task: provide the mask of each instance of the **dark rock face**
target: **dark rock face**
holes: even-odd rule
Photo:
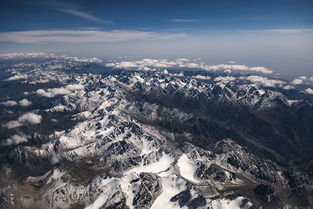
[[[217,165],[215,164],[211,164],[208,168],[206,165],[202,164],[200,164],[196,171],[196,176],[201,179],[217,181],[221,182],[225,182],[227,179],[228,178],[225,173],[224,170]],[[228,180],[232,180],[232,178]]]
[[[129,150],[135,149],[135,147],[129,143],[128,143],[125,141],[119,141],[115,143],[114,143],[108,147],[106,153],[105,152],[105,157],[109,157],[113,155],[121,155],[125,153],[131,151]]]
[[[170,201],[174,202],[178,202],[179,206],[182,207],[186,205],[192,197],[190,191],[191,190],[186,190],[184,191],[183,191],[176,195],[171,198]]]
[[[119,173],[125,170],[126,170],[131,167],[138,165],[142,162],[142,158],[139,156],[137,157],[131,157],[126,159],[120,160],[116,160],[110,165],[112,169],[113,169],[115,173]]]
[[[258,185],[254,190],[255,193],[259,196],[264,196],[266,197],[271,195],[275,192],[274,191],[271,187],[267,185],[261,184],[262,185]]]
[[[186,205],[188,208],[189,209],[194,209],[205,206],[206,204],[206,199],[201,195],[189,201]]]
[[[138,209],[143,208],[150,208],[154,201],[161,192],[162,190],[162,185],[158,176],[155,175],[150,173],[140,173],[139,177],[141,178],[133,182],[139,184],[139,188],[137,193],[135,194],[132,205],[133,203],[134,208]]]
[[[263,205],[267,205],[267,207],[275,207],[282,206],[282,202],[279,198],[275,193],[274,189],[270,186],[268,185],[260,184],[253,190],[254,192],[257,196],[263,203]]]
[[[177,202],[181,208],[182,207],[187,206],[188,209],[194,209],[205,206],[206,204],[206,199],[202,196],[201,195],[197,197],[192,199],[192,197],[189,189],[184,191],[183,191],[176,195],[172,197],[170,201],[175,202]]]
[[[112,197],[111,199],[107,201],[105,206],[101,207],[103,209],[126,209],[130,208],[126,205],[126,200],[124,195],[121,191],[117,191]]]

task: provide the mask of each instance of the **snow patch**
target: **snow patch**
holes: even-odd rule
[[[177,209],[181,207],[176,203],[170,201],[171,198],[176,195],[182,191],[186,189],[186,183],[180,178],[174,175],[171,175],[167,177],[162,177],[162,192],[154,202],[150,209],[157,209],[166,208]]]
[[[165,171],[171,166],[174,161],[173,157],[170,156],[166,154],[164,154],[161,159],[156,162],[146,165],[142,165],[134,168],[124,173],[127,175],[133,172],[140,174],[141,172],[145,172],[160,173]]]
[[[197,168],[196,163],[195,163],[191,160],[190,160],[186,154],[183,154],[179,159],[177,164],[180,169],[180,172],[181,176],[189,181],[196,183],[200,182],[198,180],[194,178],[194,174]]]

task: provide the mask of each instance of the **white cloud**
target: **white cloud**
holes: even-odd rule
[[[71,91],[76,90],[80,90],[84,88],[85,87],[81,84],[70,84],[65,87],[65,88],[69,90],[73,90]]]
[[[195,75],[197,76],[192,76],[192,78],[204,80],[209,80],[212,78],[208,76],[199,75]]]
[[[252,71],[266,74],[270,74],[274,72],[273,71],[268,69],[267,68],[258,66],[259,67],[251,67],[244,65],[238,65],[220,64],[218,65],[209,65],[205,66],[205,69],[210,70],[231,70],[248,71]]]
[[[64,55],[61,56],[50,53],[29,53],[25,52],[27,53],[0,53],[0,58],[3,59],[23,58],[54,58],[59,59],[57,58],[65,59],[71,61],[79,62],[96,63],[102,62],[102,60],[98,58],[94,57],[90,58],[82,57],[76,57]],[[46,83],[50,81],[45,78],[40,78],[40,80],[33,81],[29,82],[35,84],[38,83]],[[52,66],[51,70],[52,69],[57,69],[62,66],[60,65],[55,65],[57,66]],[[27,76],[25,73],[23,76]]]
[[[137,66],[137,64],[132,62],[123,61],[123,62],[118,63],[114,64],[116,63],[110,63],[106,64],[107,67],[122,68],[136,68]]]
[[[22,126],[22,124],[17,121],[9,121],[9,122],[3,125],[3,126],[8,128],[9,129],[10,129]]]
[[[185,75],[181,72],[180,73],[176,73],[172,74],[173,76],[182,77]]]
[[[29,137],[31,136],[27,135],[21,134],[23,135],[13,135],[12,137],[8,138],[3,142],[1,144],[5,146],[16,145],[22,143],[27,142]]]
[[[41,123],[42,119],[42,116],[35,113],[26,113],[21,116],[15,121],[9,121],[8,123],[4,124],[4,127],[7,127],[9,129],[15,128],[21,126],[29,124],[37,124]]]
[[[165,59],[145,59],[133,61],[127,61],[115,62],[107,63],[106,66],[109,67],[118,68],[122,69],[135,68],[139,70],[151,69],[160,68],[190,68],[201,69],[210,71],[225,70],[231,71],[232,70],[247,71],[251,71],[260,73],[269,74],[273,72],[273,71],[261,66],[257,67],[251,67],[244,65],[233,65],[229,64],[211,65],[206,65],[200,62],[190,60],[188,59],[180,58],[172,61]]]
[[[8,78],[7,80],[11,81],[14,80],[26,79],[27,77],[27,75],[22,74],[18,74],[13,76]]]
[[[52,97],[54,97],[58,95],[66,95],[71,93],[76,90],[82,90],[84,87],[84,85],[80,84],[69,84],[64,87],[56,88],[48,88],[47,90],[41,89],[39,89],[35,92],[39,95],[51,98]]]
[[[275,87],[277,85],[281,85],[286,83],[286,82],[279,80],[271,79],[261,76],[249,76],[247,77],[240,77],[240,79],[248,80],[252,82],[253,83],[261,84],[261,85],[269,87]]]
[[[32,102],[26,99],[23,99],[21,100],[17,103],[16,101],[10,100],[9,100],[5,102],[0,103],[1,104],[8,106],[16,106],[18,104],[24,107],[28,106],[32,104]]]
[[[30,84],[34,84],[43,83],[47,83],[51,81],[48,79],[39,79],[41,80],[36,80],[28,82]]]
[[[260,72],[266,74],[270,74],[274,71],[272,71],[264,67],[250,67],[249,71],[250,70],[251,71]]]
[[[9,59],[10,59],[18,57],[27,57],[31,58],[40,57],[44,57],[48,55],[45,53],[38,53],[34,52],[36,53],[2,53],[0,54],[0,58]]]
[[[219,76],[215,78],[214,81],[219,81],[226,82],[233,81],[237,78],[231,76],[227,76],[223,77],[221,76]]]
[[[305,91],[305,93],[309,94],[313,94],[313,89],[311,88],[307,88],[303,91]]]
[[[63,95],[72,93],[71,92],[71,91],[63,87],[59,88],[50,88],[46,90],[43,89],[39,89],[35,92],[38,94],[42,96],[49,97],[49,98],[54,97],[58,95]]]
[[[37,124],[41,123],[42,119],[42,116],[35,113],[27,113],[23,115],[18,118],[18,121],[23,124]]]
[[[297,77],[299,78],[294,79],[291,83],[295,85],[305,84],[309,84],[313,82],[313,77],[301,76]]]
[[[306,80],[308,79],[307,76],[300,76],[299,79]]]
[[[187,35],[180,33],[171,34],[132,30],[113,30],[109,31],[91,30],[34,30],[32,31],[3,32],[0,33],[0,42],[8,42],[27,43],[50,42],[76,43],[101,42],[111,43],[135,40],[147,40],[166,39],[170,39],[184,37]]]
[[[294,89],[294,86],[288,85],[287,85],[282,88],[286,90],[293,89]]]
[[[1,104],[5,105],[6,106],[13,106],[17,105],[17,102],[12,100],[8,100],[8,101],[0,103]]]
[[[26,99],[23,99],[19,101],[19,105],[23,106],[24,107],[28,106],[32,104],[32,102]]]
[[[303,80],[301,79],[294,79],[292,82],[292,84],[297,85],[299,85],[303,83]]]

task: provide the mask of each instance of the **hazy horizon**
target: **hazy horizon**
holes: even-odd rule
[[[15,0],[13,1],[3,1],[0,14],[2,20],[0,24],[0,53],[17,52],[45,52],[78,56],[96,57],[112,59],[122,56],[137,56],[153,58],[164,58],[171,59],[179,57],[193,57],[202,58],[207,64],[222,64],[232,60],[238,63],[256,66],[264,66],[286,76],[313,75],[313,16],[312,12],[313,2],[308,0],[294,1],[235,1],[199,1],[195,2],[187,1],[143,1],[139,0],[130,2],[121,0],[112,2],[90,1],[42,1],[32,0],[26,2]]]

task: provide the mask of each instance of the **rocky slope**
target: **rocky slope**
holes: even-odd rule
[[[313,206],[312,195],[313,188],[312,161],[313,109],[310,94],[301,100],[301,90],[285,90],[283,86],[270,86],[248,80],[247,74],[230,74],[192,70],[171,70],[114,69],[107,65],[95,63],[100,60],[39,55],[35,58],[23,57],[16,60],[11,57],[2,60],[3,78],[1,85],[2,90],[1,137],[1,151],[0,208],[190,208],[309,208]],[[17,102],[23,98],[31,101],[31,105],[21,106],[26,102]],[[290,85],[285,81],[280,81],[279,85]]]

